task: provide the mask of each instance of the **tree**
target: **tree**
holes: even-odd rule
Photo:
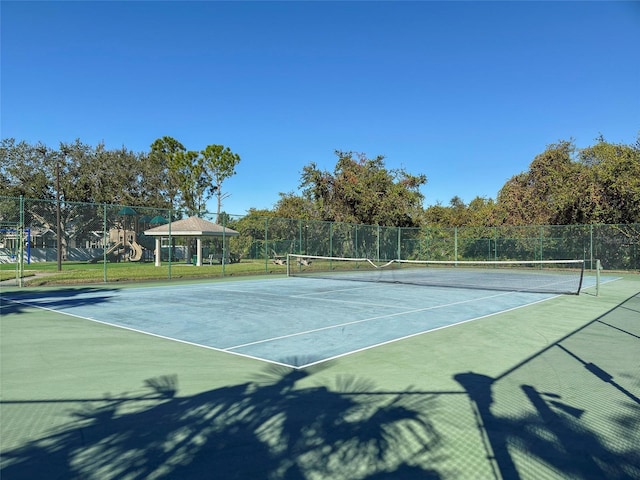
[[[199,152],[188,150],[178,141],[171,137],[165,136],[155,141],[151,146],[150,158],[154,171],[161,175],[156,184],[167,192],[170,203],[174,205],[178,202],[183,209],[190,215],[200,214],[205,210],[207,201],[213,196],[217,196],[217,217],[220,216],[223,199],[230,195],[222,193],[222,185],[225,180],[235,174],[235,167],[240,161],[239,155],[233,153],[229,148],[222,145],[209,145],[203,150]]]
[[[209,145],[203,152],[189,151],[176,139],[166,136],[153,142],[149,153],[135,153],[125,148],[109,150],[102,143],[95,147],[85,144],[78,139],[73,142],[61,143],[57,150],[40,143],[34,145],[5,138],[0,145],[0,195],[14,197],[22,196],[42,200],[57,198],[58,193],[65,202],[110,203],[165,208],[178,207],[190,214],[198,214],[205,210],[207,202],[215,193],[218,197],[218,216],[224,198],[229,195],[222,194],[222,183],[235,173],[234,167],[241,159],[226,147],[219,145]],[[55,189],[59,182],[60,190]]]
[[[439,202],[437,204],[429,206],[424,213],[424,221],[426,225],[434,225],[447,226],[451,225],[451,220],[450,207],[446,207]]]
[[[495,226],[501,223],[499,219],[495,200],[477,196],[469,204],[467,208],[468,210],[468,224],[474,226]]]
[[[230,227],[239,232],[240,236],[234,238],[234,243],[243,257],[252,258],[264,258],[265,252],[265,231],[268,225],[268,218],[274,215],[271,210],[250,208],[247,214],[233,223]]]
[[[171,163],[171,172],[180,194],[181,205],[188,215],[196,215],[200,214],[205,210],[206,204],[206,189],[208,184],[204,167],[198,152],[192,151],[183,151],[176,154]]]
[[[556,224],[565,224],[575,213],[576,196],[575,183],[581,174],[579,165],[572,161],[572,156],[575,151],[575,147],[572,141],[561,141],[556,144],[549,145],[544,152],[535,157],[530,166],[528,171],[514,176],[503,186],[498,195],[498,203],[505,219],[505,223],[516,225]]]
[[[207,177],[211,181],[207,185],[209,191],[217,197],[217,217],[220,216],[223,199],[227,198],[230,194],[222,192],[222,185],[224,181],[236,173],[235,168],[240,161],[240,157],[228,148],[221,145],[212,144],[208,146],[201,152],[203,169]]]
[[[427,179],[425,175],[411,175],[403,169],[386,170],[383,155],[371,159],[362,154],[350,152],[335,151],[338,160],[333,173],[319,170],[313,162],[303,168],[300,186],[306,199],[312,202],[320,219],[330,221],[392,226],[415,226],[419,221],[422,209],[423,196],[420,192],[420,187],[426,183]]]
[[[462,199],[458,196],[454,196],[450,201],[450,211],[451,213],[449,226],[462,226],[467,224],[467,206]]]
[[[64,156],[66,168],[65,176],[71,181],[66,185],[65,198],[70,201],[83,202],[146,205],[147,201],[141,186],[147,183],[142,170],[142,157],[123,147],[115,150],[108,150],[102,142],[94,148],[77,140],[72,143],[60,143],[59,153]]]
[[[497,215],[507,224],[518,225],[546,224],[551,225],[602,223],[634,223],[640,221],[640,141],[634,145],[610,144],[600,137],[597,144],[577,151],[572,141],[561,141],[548,147],[532,161],[528,171],[514,176],[503,186],[498,195]]]
[[[317,219],[317,213],[312,202],[307,198],[297,195],[292,192],[287,193],[279,193],[280,198],[275,204],[273,212],[274,216],[285,218],[308,220]]]
[[[57,153],[43,144],[31,145],[23,141],[16,143],[15,138],[3,139],[0,148],[0,195],[8,196],[50,199],[54,198],[55,194],[52,178],[54,178],[55,164],[54,158]]]
[[[0,148],[1,168],[0,195],[15,196],[23,195],[28,198],[45,200],[56,198],[56,186],[59,180],[61,197],[67,202],[113,203],[158,206],[159,198],[147,194],[146,186],[151,184],[145,155],[133,153],[124,147],[114,150],[108,150],[102,143],[93,148],[77,139],[73,142],[59,144],[57,149],[51,148],[41,143],[30,145],[25,142],[16,143],[14,139],[4,139]]]
[[[168,198],[169,204],[173,206],[179,197],[179,182],[176,176],[176,171],[179,170],[178,166],[181,161],[181,157],[187,149],[177,140],[169,136],[165,136],[154,141],[151,146],[151,150],[149,156],[149,172],[153,174],[153,183],[157,192]]]
[[[596,145],[580,150],[579,159],[583,166],[590,170],[589,181],[587,188],[582,194],[591,200],[591,222],[598,223],[635,223],[640,222],[640,135],[635,146],[608,143],[603,137],[599,137]]]

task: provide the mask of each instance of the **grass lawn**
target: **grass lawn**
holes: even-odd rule
[[[242,262],[224,265],[204,265],[200,267],[182,263],[164,264],[160,267],[156,267],[153,263],[130,262],[99,264],[91,264],[84,262],[63,262],[61,271],[57,271],[57,262],[39,262],[24,266],[24,280],[30,286],[44,286],[112,282],[127,282],[178,279],[191,279],[214,278],[231,276],[275,274],[286,274],[286,266],[267,263],[263,260],[243,260]],[[16,265],[12,263],[0,264],[0,281],[16,279]]]

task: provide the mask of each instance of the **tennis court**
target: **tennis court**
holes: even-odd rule
[[[324,361],[412,336],[482,318],[549,299],[554,294],[544,293],[446,287],[425,287],[409,284],[366,282],[293,277],[269,280],[226,282],[158,287],[121,289],[83,293],[71,297],[40,293],[32,298],[22,292],[17,297],[5,296],[6,300],[191,344],[297,368],[303,368]],[[594,286],[594,276],[588,276],[584,281],[586,287]]]
[[[491,479],[640,478],[640,279],[634,275],[602,275],[599,295],[595,296],[595,276],[585,274],[580,295],[311,278],[281,277],[183,283],[61,288],[4,288],[1,294],[2,478],[124,478],[423,479],[486,478]]]

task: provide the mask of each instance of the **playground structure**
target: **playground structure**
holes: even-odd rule
[[[113,228],[109,230],[109,246],[103,254],[94,257],[89,260],[89,263],[96,263],[102,261],[106,258],[107,261],[116,262],[128,261],[133,262],[138,262],[144,259],[144,255],[146,248],[137,241],[137,235],[135,231],[129,230],[125,230],[118,228]]]

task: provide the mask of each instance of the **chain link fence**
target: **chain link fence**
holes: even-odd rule
[[[600,259],[604,268],[609,270],[640,271],[640,224],[616,225],[516,226],[490,227],[445,227],[401,228],[267,217],[253,215],[237,216],[224,214],[205,213],[200,217],[221,227],[219,234],[197,237],[170,229],[186,216],[175,210],[121,205],[83,203],[8,197],[0,197],[0,264],[15,264],[19,277],[25,264],[56,263],[63,269],[81,265],[101,271],[103,282],[110,282],[109,268],[117,264],[143,265],[156,267],[157,278],[172,278],[172,266],[190,265],[194,266],[221,265],[219,269],[202,270],[202,276],[225,275],[233,263],[233,273],[274,273],[288,253],[340,257],[364,257],[381,261],[395,259],[447,260],[554,260],[583,259],[588,269],[594,269],[596,259]],[[152,232],[163,224],[166,231],[162,236]]]

